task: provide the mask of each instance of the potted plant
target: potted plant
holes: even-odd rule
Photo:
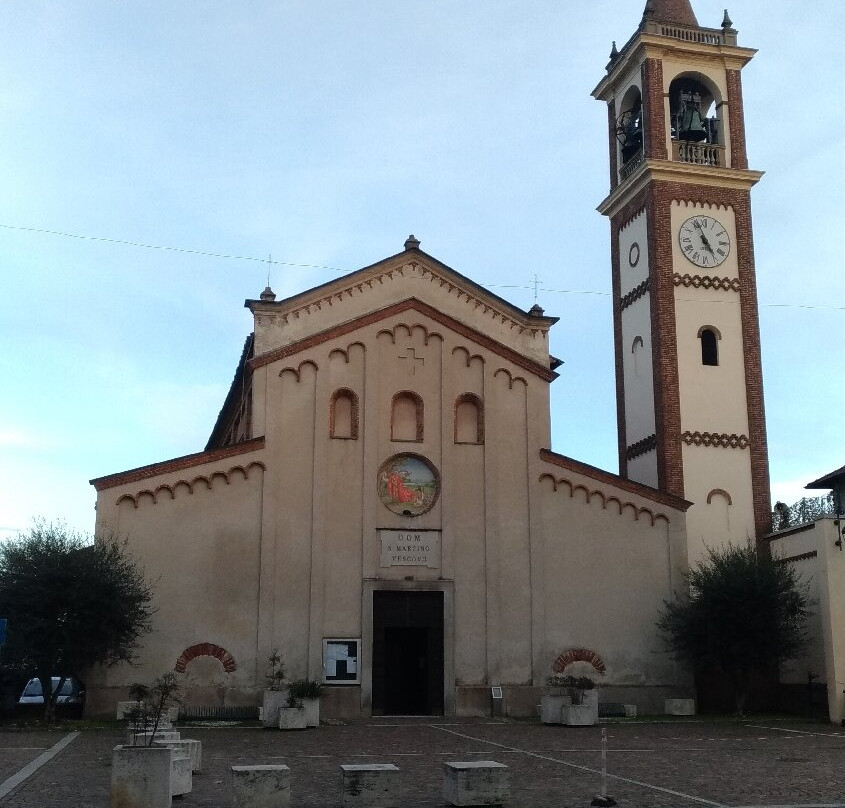
[[[279,715],[278,728],[286,730],[306,729],[306,723],[305,710],[301,699],[296,698],[290,690],[288,690],[284,706],[279,708]]]
[[[269,668],[266,675],[267,686],[263,694],[263,698],[261,718],[264,727],[279,727],[279,711],[285,703],[287,686],[285,680],[285,671],[282,657],[278,650],[274,649],[268,657]]]
[[[180,756],[176,756],[171,748],[155,746],[153,741],[167,738],[172,734],[159,729],[170,705],[178,701],[179,684],[174,672],[169,672],[157,678],[152,687],[139,683],[133,684],[129,691],[136,704],[127,712],[130,728],[128,743],[114,747],[112,761],[111,808],[169,808],[173,794],[181,794],[190,791],[190,760],[188,759],[187,782],[185,766]]]
[[[317,681],[305,678],[291,681],[288,686],[288,694],[302,703],[305,711],[305,719],[307,727],[319,727],[319,701],[323,689],[323,685]]]

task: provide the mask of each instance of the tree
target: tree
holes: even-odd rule
[[[70,530],[63,524],[36,520],[32,529],[18,538],[0,545],[0,615],[8,619],[7,644],[3,649],[4,659],[34,673],[41,681],[44,698],[44,721],[55,719],[55,699],[51,679],[53,675],[76,675],[94,664],[111,665],[131,659],[140,637],[151,629],[152,592],[142,572],[127,552],[125,545],[112,536],[94,539]]]
[[[784,660],[796,657],[805,644],[804,626],[808,612],[808,587],[800,582],[795,569],[764,552],[759,552],[750,544],[744,548],[732,545],[708,551],[707,557],[687,572],[689,593],[665,602],[657,626],[665,642],[678,659],[688,662],[698,671],[718,670],[729,677],[733,687],[738,715],[743,715],[751,675],[765,673]]]

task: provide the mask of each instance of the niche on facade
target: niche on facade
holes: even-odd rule
[[[483,407],[480,397],[471,393],[464,393],[457,398],[455,405],[454,442],[458,444],[484,444],[484,430]]]
[[[392,401],[390,426],[391,430],[391,441],[422,442],[424,436],[423,419],[423,400],[418,394],[408,391],[403,391],[395,394]]]
[[[329,423],[330,437],[338,439],[358,439],[359,408],[358,397],[355,392],[347,388],[340,388],[333,393],[330,404]]]

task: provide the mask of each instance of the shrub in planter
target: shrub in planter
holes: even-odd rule
[[[279,727],[279,711],[285,703],[287,686],[285,679],[285,670],[282,657],[278,650],[274,649],[268,658],[269,667],[266,676],[267,684],[263,694],[262,711],[261,716],[264,727]]]
[[[289,692],[285,701],[285,706],[280,708],[278,724],[279,728],[285,730],[302,729],[306,729],[306,722],[305,711],[302,701]]]
[[[178,701],[179,684],[174,672],[168,672],[157,679],[151,687],[135,683],[129,690],[136,704],[126,713],[130,723],[129,744],[115,747],[113,751],[110,805],[114,808],[168,808],[171,804],[173,769],[173,749],[154,746],[162,719],[171,703]]]
[[[306,726],[311,727],[315,727],[319,726],[319,700],[321,696],[323,688],[322,684],[317,681],[305,678],[291,681],[288,686],[288,694],[302,703],[305,711],[305,716]]]

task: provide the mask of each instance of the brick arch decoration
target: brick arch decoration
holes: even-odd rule
[[[553,663],[552,668],[555,673],[563,673],[566,667],[571,663],[581,661],[591,664],[601,676],[606,676],[606,665],[601,656],[589,649],[568,649],[560,654]]]
[[[177,673],[184,673],[189,662],[198,657],[203,656],[212,656],[220,661],[226,673],[231,673],[235,671],[237,667],[234,657],[224,648],[212,643],[200,643],[189,647],[184,650],[178,659],[174,668]]]

